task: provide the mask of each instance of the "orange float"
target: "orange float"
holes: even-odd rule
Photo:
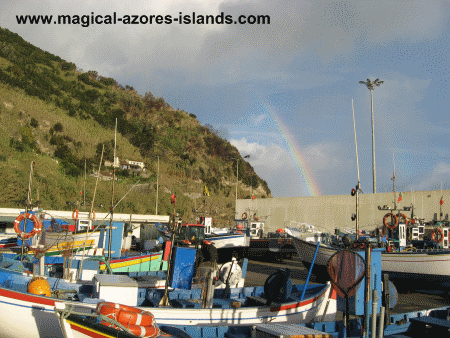
[[[43,295],[49,297],[51,297],[51,290],[49,282],[44,278],[42,277],[35,277],[30,280],[30,281],[26,290],[30,293],[37,295]]]

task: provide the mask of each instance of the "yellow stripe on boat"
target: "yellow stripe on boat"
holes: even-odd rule
[[[124,262],[110,263],[111,270],[112,269],[116,269],[124,267],[130,266],[147,262],[158,259],[159,257],[158,255],[154,255],[146,258],[137,258],[132,260],[122,261]],[[107,267],[103,264],[100,265],[100,270],[105,270],[106,268]]]
[[[70,320],[66,319],[67,323],[69,323],[72,329],[74,329],[74,327],[81,329],[83,331],[86,331],[93,332],[102,337],[110,338],[114,338],[117,336],[104,333],[94,329],[90,328],[87,326],[74,322]],[[86,334],[85,332],[83,333]]]

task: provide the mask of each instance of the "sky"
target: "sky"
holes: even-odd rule
[[[364,193],[373,193],[371,102],[370,91],[361,81],[380,79],[385,82],[373,90],[377,193],[392,191],[392,176],[395,168],[397,191],[437,190],[450,188],[450,132],[449,97],[450,3],[446,1],[278,1],[274,0],[206,1],[154,1],[148,0],[118,1],[0,0],[0,26],[18,34],[34,45],[75,64],[84,71],[93,70],[106,77],[112,77],[124,86],[130,85],[143,95],[148,92],[164,98],[171,106],[196,115],[201,124],[212,126],[245,156],[258,175],[268,183],[274,197],[289,197],[348,194],[358,181],[352,106],[353,98],[361,185]],[[16,15],[35,15],[106,16],[115,13],[117,17],[136,15],[144,24],[73,24],[17,24]],[[266,15],[270,17],[270,24],[189,24],[176,22],[159,24],[145,24],[149,15],[191,16],[194,11],[198,15],[232,15],[234,21],[241,15],[250,16]]]

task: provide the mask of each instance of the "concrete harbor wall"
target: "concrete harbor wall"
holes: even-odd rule
[[[256,213],[258,217],[266,223],[266,231],[274,231],[280,228],[284,228],[286,223],[291,221],[311,224],[315,226],[333,232],[335,228],[345,229],[343,228],[355,229],[355,222],[350,219],[356,208],[356,198],[351,196],[349,191],[349,195],[333,195],[256,199],[238,199],[236,203],[236,218],[240,218],[244,212],[252,216]],[[398,208],[414,206],[414,215],[427,221],[440,217],[440,200],[443,195],[442,220],[450,213],[450,190],[431,191],[402,192],[402,201],[396,204]],[[394,194],[390,193],[375,193],[359,194],[360,206],[360,229],[371,230],[382,224],[383,217],[388,211],[378,209],[378,206],[382,207],[386,205],[393,209]],[[411,217],[411,211],[402,211],[407,217]],[[400,194],[396,193],[396,201]]]

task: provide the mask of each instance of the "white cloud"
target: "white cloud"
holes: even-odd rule
[[[450,163],[440,162],[435,165],[435,166],[429,173],[421,182],[416,185],[413,183],[411,184],[414,188],[416,190],[441,189],[441,182],[445,189],[449,189]]]

